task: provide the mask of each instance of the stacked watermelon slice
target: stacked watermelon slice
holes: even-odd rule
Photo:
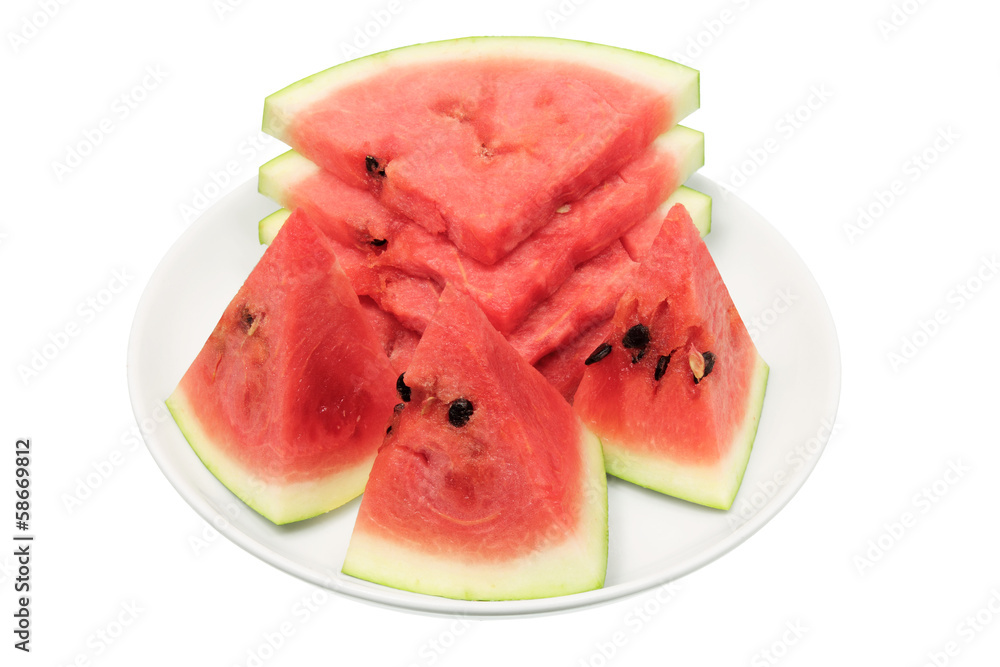
[[[258,235],[268,249],[167,403],[196,453],[225,485],[274,523],[285,523],[329,511],[365,491],[343,572],[371,581],[418,592],[468,599],[515,599],[574,593],[602,586],[607,558],[606,473],[694,502],[728,510],[738,489],[756,431],[768,374],[701,239],[709,231],[711,201],[683,184],[703,163],[703,135],[676,123],[698,107],[698,72],[653,56],[595,44],[541,38],[473,38],[411,46],[352,61],[298,82],[266,99],[263,128],[293,149],[260,168],[260,190],[284,208],[259,222]]]

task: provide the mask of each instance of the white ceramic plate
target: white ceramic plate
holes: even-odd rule
[[[457,601],[396,590],[345,576],[340,571],[360,500],[317,518],[287,526],[277,527],[245,506],[206,470],[162,406],[210,333],[224,309],[263,252],[257,241],[257,221],[277,207],[256,192],[256,180],[246,182],[200,217],[167,253],[148,283],[137,310],[128,349],[128,377],[133,408],[153,458],[180,494],[198,513],[239,546],[276,567],[305,580],[353,598],[422,612],[493,616],[545,613],[593,605],[649,589],[687,574],[739,545],[772,518],[802,486],[822,451],[835,418],[840,388],[840,359],[835,327],[822,293],[803,262],[775,229],[734,195],[708,179],[696,175],[688,184],[714,198],[713,230],[706,241],[739,309],[771,371],[761,422],[744,481],[732,509],[726,513],[673,499],[613,478],[609,478],[610,548],[606,583],[603,589],[570,596],[523,601],[485,602]]]

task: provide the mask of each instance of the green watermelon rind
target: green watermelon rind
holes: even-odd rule
[[[671,208],[676,204],[682,204],[689,214],[701,237],[705,238],[711,231],[712,210],[712,200],[710,196],[686,186],[680,186],[657,210],[665,217]]]
[[[548,37],[496,36],[479,36],[431,42],[406,46],[354,59],[308,76],[268,96],[265,100],[262,128],[264,132],[288,143],[287,129],[297,115],[314,103],[330,95],[338,89],[364,80],[388,67],[396,65],[513,56],[570,62],[589,65],[661,91],[675,99],[674,123],[696,110],[700,104],[699,71],[651,54],[589,42]]]
[[[258,192],[274,201],[285,204],[290,188],[320,171],[319,167],[301,154],[294,150],[290,150],[271,159],[259,168],[258,179]]]
[[[261,245],[270,245],[278,232],[290,216],[292,212],[286,208],[282,208],[270,214],[259,221],[258,226],[258,240]]]
[[[576,534],[561,537],[559,543],[507,563],[476,562],[471,558],[441,558],[415,548],[355,528],[342,569],[343,574],[397,589],[455,599],[485,601],[533,599],[574,594],[602,588],[606,577],[608,550],[608,523],[607,480],[600,440],[577,420],[581,433],[579,442],[584,461],[582,476],[583,511]]]
[[[340,506],[361,495],[374,461],[374,453],[357,464],[340,469],[334,474],[308,481],[275,483],[264,480],[233,459],[204,429],[197,415],[196,407],[191,404],[182,388],[178,387],[165,402],[168,409],[194,452],[209,471],[229,490],[257,513],[278,525],[304,520],[323,514]]]
[[[730,444],[729,455],[714,466],[688,465],[635,453],[642,449],[628,443],[619,443],[607,438],[602,438],[606,466],[608,474],[649,489],[698,504],[723,510],[730,509],[741,485],[755,439],[763,406],[770,368],[758,353],[748,388],[746,416]]]

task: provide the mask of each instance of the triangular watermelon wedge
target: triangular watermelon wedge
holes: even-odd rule
[[[206,343],[166,403],[192,448],[215,476],[253,509],[277,524],[308,518],[335,508],[360,494],[397,402],[394,389],[395,374],[381,344],[325,236],[299,211],[287,220],[224,313]]]
[[[395,268],[415,277],[429,278],[442,285],[451,281],[471,295],[497,329],[508,335],[523,319],[530,309],[548,296],[571,275],[575,267],[599,254],[602,250],[636,226],[653,228],[647,233],[650,244],[666,212],[653,214],[703,163],[703,134],[680,125],[673,127],[624,168],[580,198],[553,214],[548,222],[501,259],[489,266],[461,253],[445,236],[431,233],[381,205],[373,193],[352,186],[291,150],[260,167],[259,190],[287,208],[303,208],[337,241],[365,254],[373,267]]]
[[[603,586],[607,555],[607,512],[606,479],[599,442],[581,423],[563,397],[513,350],[469,297],[449,285],[443,292],[437,314],[424,333],[406,373],[399,379],[400,396],[408,401],[398,415],[376,459],[362,502],[343,568],[345,574],[405,590],[460,599],[489,600],[539,598],[590,590]]]
[[[758,353],[703,241],[683,206],[674,206],[617,306],[608,338],[593,351],[574,399],[575,408],[584,421],[602,440],[609,474],[676,497],[722,509],[729,509],[740,485],[756,433],[768,376],[768,367]]]
[[[434,233],[445,233],[462,252],[486,264],[492,264],[543,225],[560,206],[575,201],[635,158],[656,138],[699,105],[698,72],[674,62],[624,49],[569,40],[523,37],[476,37],[409,46],[350,61],[309,77],[266,98],[263,129],[350,184],[371,189],[384,204]]]

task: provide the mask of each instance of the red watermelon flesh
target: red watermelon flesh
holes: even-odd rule
[[[370,296],[359,296],[360,304],[375,332],[377,337],[395,372],[400,374],[406,370],[420,337],[418,333],[403,326],[396,317],[382,309]]]
[[[225,311],[205,345],[166,403],[195,452],[218,479],[256,511],[278,524],[310,517],[330,510],[360,494],[397,399],[394,394],[394,372],[348,280],[337,263],[332,246],[304,215],[293,213]]]
[[[630,77],[628,69],[613,67],[622,50],[598,47],[616,54],[604,64],[600,55],[587,62],[571,53],[566,41],[559,48],[533,47],[543,42],[515,38],[494,49],[502,40],[488,38],[400,49],[332,69],[271,96],[265,106],[265,129],[350,184],[370,189],[388,208],[398,211],[433,233],[445,233],[463,253],[486,264],[493,264],[544,224],[557,208],[582,196],[640,154],[652,140],[697,106],[697,75],[693,70],[648,56],[630,55],[642,69],[655,59],[662,75]]]
[[[344,567],[347,574],[407,590],[466,599],[511,599],[566,594],[601,586],[606,564],[606,490],[599,446],[556,390],[514,351],[468,296],[447,286],[435,319],[425,332],[402,380],[409,389],[409,399],[379,451],[358,515]]]
[[[328,242],[334,251],[343,270],[356,294],[369,297],[383,310],[394,315],[402,326],[418,333],[424,330],[436,310],[440,288],[432,280],[410,276],[397,269],[375,266],[365,252],[352,245],[345,244],[338,240],[340,231],[325,217],[307,213],[308,209],[298,209],[298,214],[308,216],[327,237]]]
[[[580,199],[554,214],[549,222],[502,259],[489,266],[465,256],[443,236],[432,234],[383,208],[370,194],[349,186],[331,173],[317,168],[297,153],[283,155],[261,168],[260,190],[286,207],[304,207],[315,217],[321,217],[336,238],[367,253],[375,265],[399,269],[410,275],[434,279],[440,286],[449,281],[461,287],[475,299],[497,329],[507,335],[520,323],[531,308],[553,292],[570,276],[577,265],[591,258],[646,217],[663,218],[654,211],[702,162],[702,134],[679,126],[659,138],[644,154]]]
[[[636,263],[632,261],[619,241],[616,241],[601,254],[580,266],[553,295],[538,305],[508,337],[512,346],[532,364],[591,326],[608,319],[613,315],[616,303],[631,282]]]
[[[765,391],[768,368],[758,354],[703,241],[683,208],[674,206],[637,271],[637,276],[617,305],[609,337],[610,353],[586,368],[573,405],[588,426],[602,438],[608,472],[640,485],[698,503],[728,510],[739,487],[754,438]]]
[[[568,402],[573,403],[575,393],[581,381],[586,367],[585,363],[597,347],[607,340],[611,331],[612,322],[610,318],[592,326],[581,334],[551,352],[536,362],[534,366],[564,397]]]

